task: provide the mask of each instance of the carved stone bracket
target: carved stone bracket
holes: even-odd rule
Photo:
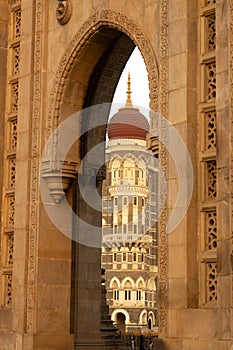
[[[56,14],[57,20],[59,23],[59,24],[64,25],[70,20],[72,13],[72,7],[71,0],[57,0],[58,2],[56,10]]]
[[[159,140],[158,136],[153,136],[155,135],[148,134],[147,141],[147,148],[152,151],[155,157],[158,158],[159,156]]]
[[[49,161],[45,161],[42,165],[42,176],[45,180],[47,183],[50,193],[54,200],[56,204],[60,203],[64,196],[72,180],[76,178],[77,174],[77,165],[76,163],[64,162],[61,166],[61,170],[52,170],[50,166],[50,162]]]

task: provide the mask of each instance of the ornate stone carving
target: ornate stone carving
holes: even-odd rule
[[[211,13],[210,15],[206,17],[207,27],[207,50],[208,52],[216,49],[216,22],[215,13]]]
[[[69,44],[60,62],[58,71],[56,73],[56,77],[54,82],[50,100],[50,105],[47,122],[47,137],[49,137],[58,125],[58,121],[64,88],[67,79],[78,54],[86,42],[87,39],[93,35],[93,27],[96,31],[104,25],[117,29],[125,33],[133,40],[140,50],[145,61],[149,74],[149,82],[151,102],[151,109],[156,111],[158,108],[158,69],[156,59],[151,46],[144,34],[133,20],[117,12],[109,10],[101,10],[88,19],[73,38]]]
[[[215,150],[216,148],[216,112],[214,109],[213,111],[209,111],[204,113],[205,123],[205,127],[204,125],[205,131],[205,146],[204,144],[205,150]]]
[[[206,273],[207,277],[206,282],[206,295],[207,299],[206,302],[213,302],[217,301],[217,263],[213,262],[209,262],[211,263],[206,263]]]
[[[217,179],[216,164],[216,160],[205,161],[206,169],[206,200],[214,200],[217,196],[217,182],[216,184]]]
[[[36,264],[36,239],[38,236],[38,211],[39,191],[38,187],[39,181],[39,164],[40,160],[39,155],[39,149],[40,129],[39,125],[41,109],[40,110],[41,92],[41,64],[42,60],[41,41],[41,36],[43,17],[42,0],[36,0],[35,3],[36,8],[35,19],[35,40],[34,63],[33,71],[34,75],[33,95],[32,128],[31,170],[30,185],[30,213],[29,224],[30,228],[29,233],[29,251],[27,283],[27,296],[26,327],[28,333],[32,333],[34,329],[34,323],[33,312],[35,301],[35,289],[34,291]]]
[[[8,274],[6,274],[5,277],[6,298],[6,306],[11,307],[12,303],[12,273]]]
[[[99,28],[104,25],[118,29],[127,34],[135,43],[139,48],[143,56],[149,72],[149,79],[151,102],[151,108],[157,111],[158,103],[158,73],[155,56],[149,42],[146,40],[145,36],[137,26],[135,22],[124,15],[110,10],[103,10],[98,12],[86,21],[75,36],[71,41],[60,63],[59,69],[56,74],[53,91],[51,96],[49,113],[47,123],[47,136],[49,137],[59,124],[59,116],[63,93],[65,84],[77,56],[88,38],[93,35],[93,26],[97,32]],[[54,144],[53,154],[55,159],[57,158],[56,153],[57,144],[56,133],[55,131],[54,140]]]
[[[13,32],[14,38],[15,40],[20,39],[21,35],[21,8],[20,8],[15,11],[14,12],[14,20],[15,24],[14,29],[14,34]]]
[[[1,288],[5,288],[3,303],[4,307],[12,307],[12,275],[13,261],[14,239],[15,209],[15,188],[16,166],[17,127],[18,100],[19,92],[19,85],[18,78],[19,72],[20,50],[21,26],[21,4],[18,0],[11,3],[10,12],[13,25],[11,33],[9,36],[9,43],[11,44],[9,50],[9,57],[8,76],[12,79],[8,80],[9,86],[9,91],[7,98],[9,105],[8,115],[6,115],[6,123],[8,132],[5,135],[5,142],[7,153],[5,160],[5,168],[4,185],[6,190],[4,199],[5,203],[2,220],[4,229],[1,236],[2,247],[2,252],[5,251],[6,257],[1,259],[1,272],[4,276],[2,280]],[[2,270],[2,269],[7,267],[7,272]],[[3,236],[7,231],[5,239]]]
[[[168,314],[168,239],[166,230],[167,222],[167,215],[166,204],[165,207],[160,215],[159,222],[159,258],[158,262],[159,268],[159,283],[158,294],[159,316],[159,330],[162,335],[166,336],[167,332]],[[168,117],[168,0],[161,0],[161,6],[160,19],[161,23],[160,36],[160,106],[160,112],[163,117]],[[159,129],[159,138],[163,144],[160,144],[159,151],[159,161],[165,175],[161,182],[160,198],[164,201],[163,203],[167,203],[166,192],[167,164],[167,150],[165,146],[167,143],[167,130],[165,125],[161,122]]]
[[[19,74],[19,70],[20,56],[20,45],[19,45],[13,48],[13,65],[12,69],[13,71],[13,75],[16,76]]]
[[[216,64],[215,60],[216,52],[216,21],[215,8],[212,6],[215,4],[215,0],[207,0],[203,3],[206,7],[211,5],[207,12],[203,12],[204,20],[205,20],[204,33],[200,32],[205,39],[205,45],[203,49],[204,59],[201,61],[204,66],[205,74],[201,75],[202,83],[205,88],[204,101],[208,103],[210,107],[207,110],[203,109],[204,124],[199,126],[199,130],[204,125],[204,134],[202,154],[204,156],[208,155],[207,151],[213,151],[211,159],[208,157],[201,160],[201,168],[204,165],[203,181],[202,181],[204,193],[203,200],[204,207],[201,209],[204,210],[204,215],[201,214],[201,221],[204,221],[204,225],[201,224],[201,242],[204,242],[202,251],[200,252],[202,268],[199,274],[202,274],[205,281],[205,297],[203,298],[203,302],[209,304],[217,300],[217,242],[218,238],[217,227],[217,209],[215,201],[217,197],[217,174],[216,149],[216,127],[217,127],[215,98],[216,100]],[[211,209],[206,210],[206,205],[211,206]],[[211,258],[207,255],[210,250],[211,252]]]
[[[205,217],[206,241],[206,250],[216,250],[217,246],[217,214],[216,210],[212,211],[208,211],[205,213]]]
[[[56,73],[50,100],[50,106],[47,121],[47,137],[50,136],[59,124],[59,115],[66,84],[73,66],[80,52],[87,41],[93,34],[93,30],[97,31],[104,25],[121,31],[130,37],[138,47],[144,59],[148,71],[150,94],[150,106],[152,110],[158,111],[158,67],[154,53],[150,43],[144,34],[138,26],[133,20],[122,14],[109,10],[101,10],[88,19],[73,38],[69,44],[60,62],[58,70]],[[167,236],[166,231],[167,217],[166,211],[162,212],[161,227],[162,231],[160,239],[160,252],[161,282],[160,290],[161,300],[160,327],[164,333],[167,328],[167,315],[168,301],[167,292],[168,288],[167,271]],[[162,89],[160,109],[163,114],[167,116],[167,104],[168,74],[167,70],[168,64],[168,39],[167,34],[168,0],[163,0],[162,5],[162,25],[161,36],[162,71],[160,87]],[[167,159],[166,150],[160,150],[160,157],[163,161],[163,165],[166,166]],[[56,147],[56,139],[54,144]]]
[[[11,84],[11,112],[13,113],[17,113],[18,111],[18,102],[19,88],[18,90],[19,86],[18,81],[15,81],[17,82]]]
[[[216,65],[215,60],[214,62],[210,62],[205,65],[206,71],[207,88],[206,93],[206,100],[208,101],[215,100],[216,96]]]
[[[46,180],[50,193],[54,200],[56,204],[60,203],[64,196],[72,180],[76,178],[77,172],[77,164],[75,163],[71,163],[65,162],[61,165],[61,169],[59,170],[51,170],[50,166],[50,162],[49,161],[47,162],[43,162],[42,167],[42,175],[45,180]]]
[[[56,10],[56,14],[57,20],[61,25],[65,25],[70,19],[72,14],[72,5],[70,0],[58,0],[58,2]]]

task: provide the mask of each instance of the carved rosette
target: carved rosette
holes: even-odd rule
[[[72,7],[71,0],[58,0],[58,2],[56,10],[56,14],[57,20],[59,23],[59,24],[64,25],[70,20],[72,13]]]

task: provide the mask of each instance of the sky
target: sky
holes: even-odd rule
[[[139,108],[144,115],[148,117],[149,113],[149,90],[148,77],[146,67],[144,61],[138,48],[136,47],[130,57],[123,71],[117,86],[113,100],[113,106],[110,113],[110,117],[117,112],[120,107],[124,106],[126,99],[127,84],[128,76],[128,72],[130,72],[131,80],[131,99],[134,106]]]

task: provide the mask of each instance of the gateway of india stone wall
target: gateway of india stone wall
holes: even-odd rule
[[[191,202],[188,210],[185,201],[178,204],[180,210],[187,209],[183,220],[167,235],[166,228],[171,212],[175,208],[179,182],[186,183],[183,194],[189,190],[189,182],[181,172],[178,179],[175,165],[166,147],[168,140],[166,124],[162,118],[160,129],[159,157],[167,182],[166,206],[160,215],[159,230],[159,335],[162,348],[174,350],[233,350],[232,303],[232,133],[233,79],[232,75],[233,53],[233,4],[231,0],[92,0],[0,0],[0,188],[1,218],[0,282],[0,350],[65,349],[119,349],[116,339],[111,343],[106,340],[101,320],[100,249],[76,242],[62,234],[48,215],[42,202],[40,183],[51,192],[46,200],[49,208],[55,213],[65,200],[62,196],[61,180],[67,191],[66,200],[82,220],[96,227],[101,226],[101,214],[86,203],[77,184],[77,171],[81,172],[86,195],[94,189],[88,185],[96,175],[95,157],[85,157],[93,147],[104,141],[108,109],[101,110],[100,122],[92,112],[81,114],[76,124],[77,130],[89,130],[71,147],[62,166],[62,139],[56,128],[71,115],[85,107],[111,102],[119,77],[136,44],[145,60],[148,73],[151,109],[157,111],[174,125],[186,144],[192,160],[194,183]],[[70,214],[68,223],[75,238],[87,234]],[[159,147],[151,118],[151,136],[147,145],[154,151]],[[52,142],[47,157],[41,162],[43,149],[52,133]],[[99,188],[105,171],[98,170],[97,183]],[[164,180],[161,185],[163,196]]]

